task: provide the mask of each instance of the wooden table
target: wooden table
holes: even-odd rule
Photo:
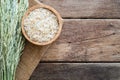
[[[57,41],[53,43],[47,51],[42,58],[42,59],[38,66],[31,76],[30,80],[120,80],[120,64],[118,63],[120,60],[120,0],[39,0],[40,2],[51,6],[55,8],[62,16],[64,20],[64,24],[63,28],[62,33]],[[31,69],[30,73],[26,71],[30,70],[26,70],[25,76],[26,75],[30,76],[31,71],[33,71],[36,66],[33,67],[32,65],[36,65],[39,61],[40,55],[38,57],[39,52],[40,48],[38,47],[33,48],[34,45],[33,45],[29,43],[28,44],[31,50],[26,50],[29,52],[27,53],[32,53],[32,57],[29,62],[24,64],[28,64],[31,60],[31,62],[29,66]],[[48,45],[47,48],[42,48],[45,52],[48,47]],[[35,56],[33,55],[34,53],[34,48],[37,52],[35,52]],[[118,62],[116,63],[109,63],[111,62]],[[104,62],[110,62],[108,63],[102,63]],[[24,78],[20,80],[25,80]],[[32,61],[35,60],[36,62]]]

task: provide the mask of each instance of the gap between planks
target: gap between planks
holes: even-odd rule
[[[81,63],[79,64],[84,63],[94,63],[92,64],[97,63],[120,63],[120,61],[40,61],[40,63],[38,64],[45,63]]]

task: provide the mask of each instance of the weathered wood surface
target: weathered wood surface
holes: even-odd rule
[[[61,36],[59,38],[48,50],[45,54],[42,59],[42,62],[47,62],[45,63],[40,63],[39,65],[33,74],[30,80],[120,80],[120,64],[93,64],[73,63],[64,63],[64,60],[65,62],[69,62],[76,61],[74,62],[81,61],[120,61],[120,20],[117,18],[120,18],[120,8],[119,3],[120,5],[120,0],[68,0],[40,0],[41,2],[49,5],[55,8],[61,14],[63,18],[75,18],[73,19],[64,19],[64,24]],[[21,57],[21,61],[18,68],[17,73],[17,80],[28,80],[32,72],[40,61],[42,54],[40,53],[44,53],[47,50],[48,46],[44,47],[40,47],[33,45],[28,42],[25,48],[23,56]],[[36,0],[29,0],[30,2],[30,6],[36,5],[38,2],[32,2]],[[46,63],[51,61],[56,62],[62,61],[63,63]],[[89,19],[79,19],[81,18],[91,18]],[[96,18],[101,18],[99,19],[94,19]],[[102,19],[104,18],[109,18],[107,19]]]
[[[28,42],[26,42],[25,48],[23,52],[23,56],[22,54],[21,59],[18,66],[16,73],[16,80],[28,80],[30,77],[32,73],[38,64],[41,58],[46,51],[50,45],[44,46],[37,46],[32,44]],[[32,0],[28,0],[30,1],[30,7],[36,4],[41,4]]]
[[[65,19],[63,28],[62,33],[59,38],[48,50],[45,54],[42,59],[42,61],[120,61],[120,20],[118,19]]]
[[[120,18],[120,0],[38,0],[41,1],[43,3],[47,4],[53,7],[60,12],[63,17],[70,18]]]
[[[93,63],[95,64],[91,63],[41,63],[36,69],[31,77],[31,79],[29,80],[120,80],[120,63],[116,64],[117,63],[111,63],[113,64],[109,63],[108,64],[106,63]]]

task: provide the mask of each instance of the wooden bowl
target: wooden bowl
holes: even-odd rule
[[[41,46],[50,44],[56,40],[59,36],[61,32],[63,23],[63,20],[58,12],[53,8],[49,6],[43,4],[41,5],[36,5],[27,10],[24,16],[23,15],[21,26],[22,24],[22,32],[25,38],[30,42],[36,45],[40,45]],[[59,29],[57,33],[54,37],[54,38],[47,42],[40,42],[42,43],[36,42],[30,39],[26,33],[26,31],[24,29],[24,19],[28,16],[30,12],[36,9],[38,9],[39,8],[45,8],[51,11],[57,16],[59,27]]]

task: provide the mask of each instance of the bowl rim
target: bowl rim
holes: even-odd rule
[[[36,5],[32,7],[27,10],[22,18],[22,23],[21,24],[22,28],[22,32],[25,38],[30,42],[36,45],[41,45],[41,46],[50,44],[56,40],[59,36],[62,30],[63,20],[59,13],[53,8],[47,5],[43,4],[42,5],[38,4],[39,5]],[[40,44],[40,42],[36,42],[30,39],[26,33],[26,31],[24,29],[24,19],[28,16],[30,12],[36,9],[38,9],[39,8],[45,8],[51,11],[57,16],[59,27],[59,29],[57,33],[54,37],[55,38],[53,38],[49,41],[45,42],[41,42]]]

